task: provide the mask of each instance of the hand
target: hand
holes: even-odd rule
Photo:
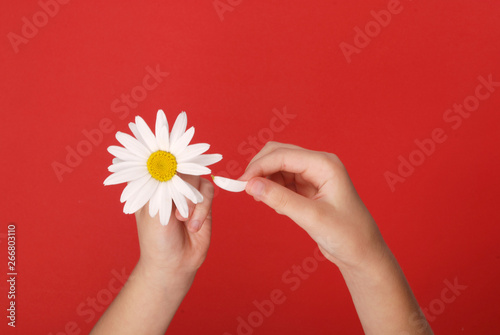
[[[149,207],[147,203],[142,209],[135,213],[136,218],[141,254],[139,262],[142,266],[152,271],[157,271],[163,274],[169,274],[193,276],[204,261],[210,244],[211,228],[211,207],[213,196],[213,185],[208,181],[196,176],[183,176],[184,180],[199,189],[204,198],[202,203],[194,204],[188,200],[190,214],[188,218],[183,218],[174,206],[168,225],[161,226],[158,215],[153,218],[149,215]]]
[[[204,261],[209,247],[211,232],[211,205],[213,197],[213,186],[207,180],[192,176],[185,176],[184,180],[199,189],[204,198],[202,203],[195,204],[189,203],[189,218],[183,218],[177,209],[172,213],[167,226],[161,226],[158,215],[151,219],[148,204],[135,213],[136,217],[141,254],[139,261],[119,294],[92,330],[92,335],[105,334],[164,334],[182,300],[187,293],[193,281],[197,270]]]
[[[293,145],[269,142],[250,162],[240,180],[249,180],[246,191],[256,199],[265,203],[281,214],[287,215],[308,233],[318,245],[325,257],[341,268],[362,267],[367,262],[383,256],[387,249],[382,237],[372,217],[358,195],[343,165],[337,156],[331,153],[312,151]]]
[[[342,163],[334,154],[311,151],[292,145],[270,142],[255,156],[240,179],[249,181],[245,190],[257,200],[262,201],[281,214],[287,215],[307,232],[318,244],[324,256],[339,267],[349,290],[364,330],[366,334],[433,334],[395,258],[384,241],[373,219],[358,195]]]

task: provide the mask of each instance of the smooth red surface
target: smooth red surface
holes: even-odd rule
[[[15,331],[6,325],[7,287],[3,279],[0,286],[1,334],[87,334],[102,312],[91,313],[85,305],[88,298],[107,299],[107,286],[115,284],[113,271],[130,273],[139,255],[135,219],[122,213],[119,197],[123,186],[103,187],[111,157],[106,146],[116,144],[115,131],[128,131],[127,123],[140,114],[152,126],[157,109],[163,108],[172,122],[182,109],[188,112],[188,124],[197,127],[194,141],[211,143],[210,153],[223,153],[224,160],[213,166],[214,173],[238,177],[252,155],[249,136],[257,136],[257,147],[263,146],[262,136],[312,149],[333,152],[343,160],[356,187],[398,259],[422,307],[431,311],[431,324],[437,334],[492,334],[499,330],[500,216],[499,203],[500,86],[455,130],[443,118],[445,111],[474,93],[480,75],[500,82],[500,4],[495,1],[401,1],[402,10],[348,63],[340,47],[341,42],[354,44],[355,26],[362,27],[373,19],[370,11],[386,9],[391,1],[242,1],[220,19],[211,1],[70,1],[16,52],[8,38],[9,31],[20,35],[24,16],[30,20],[42,8],[35,0],[5,3],[0,13],[1,31],[0,91],[2,175],[0,245],[1,277],[6,279],[6,234],[8,222],[17,223],[17,315]],[[286,298],[253,334],[357,334],[363,332],[344,283],[336,267],[323,261],[296,290],[281,277],[313,254],[315,245],[301,229],[244,193],[235,194],[219,191],[213,205],[214,231],[208,256],[169,330],[169,334],[237,334],[238,317],[247,318],[256,308],[252,302],[268,299],[274,290],[281,290]],[[399,155],[407,158],[417,147],[413,140],[429,138],[434,128],[442,128],[447,139],[392,192],[383,174],[387,171],[397,173]],[[96,129],[104,118],[114,127],[81,163],[59,181],[52,166],[55,161],[65,165],[66,147],[76,148],[85,138],[81,131]],[[157,67],[170,74],[121,120],[111,104],[143,82],[147,67]],[[268,132],[274,109],[296,115],[281,131]],[[468,287],[441,303],[446,280]]]

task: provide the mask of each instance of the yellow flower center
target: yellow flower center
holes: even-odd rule
[[[165,182],[169,180],[176,174],[177,162],[175,157],[171,153],[159,150],[151,154],[147,162],[147,167],[150,174],[153,178],[161,182]]]

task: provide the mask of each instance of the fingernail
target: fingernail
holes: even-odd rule
[[[263,194],[264,190],[264,186],[265,187],[263,182],[256,180],[258,181],[253,182],[250,188],[250,193],[255,196],[259,196]]]
[[[192,231],[197,231],[199,230],[201,226],[201,222],[198,220],[193,220],[191,221],[190,222],[190,227]]]

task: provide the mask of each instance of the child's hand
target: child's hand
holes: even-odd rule
[[[149,215],[148,204],[135,213],[137,222],[138,233],[141,253],[139,263],[151,271],[157,271],[163,274],[169,274],[193,276],[205,259],[209,247],[211,232],[211,207],[213,195],[213,187],[211,183],[199,177],[191,176],[183,176],[184,180],[199,189],[204,198],[203,202],[195,205],[188,200],[189,208],[189,218],[183,218],[173,204],[172,213],[168,225],[164,226],[160,224],[158,215],[153,218]]]
[[[342,163],[334,154],[311,151],[292,145],[270,142],[255,156],[240,179],[249,181],[246,187],[247,192],[276,210],[280,214],[287,215],[307,232],[318,244],[324,256],[338,266],[348,287],[362,325],[366,334],[432,334],[433,332],[426,321],[398,263],[385,243],[373,219],[358,195]]]
[[[325,257],[340,267],[353,267],[361,266],[366,262],[382,256],[385,251],[385,244],[375,222],[359,197],[343,165],[336,155],[324,152],[311,151],[293,145],[269,142],[250,162],[245,172],[239,179],[250,180],[245,190],[257,200],[261,200],[281,214],[287,215],[307,232],[318,244]]]
[[[174,206],[168,225],[161,226],[158,215],[151,219],[148,203],[136,213],[135,212],[141,253],[139,261],[119,294],[92,330],[92,335],[105,334],[164,334],[176,311],[193,282],[196,272],[205,259],[209,247],[211,232],[211,207],[213,196],[213,187],[211,183],[199,177],[191,176],[186,176],[185,181],[190,183],[200,191],[204,198],[202,202],[195,205],[189,202],[189,218],[183,218]]]

